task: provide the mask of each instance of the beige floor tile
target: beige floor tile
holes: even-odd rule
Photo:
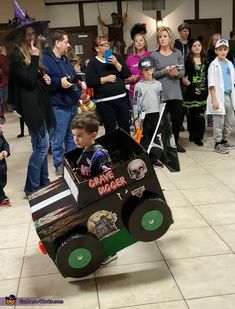
[[[192,204],[177,190],[166,190],[162,193],[164,193],[167,203],[171,208],[177,207],[188,206]]]
[[[234,253],[235,251],[235,224],[231,225],[226,225],[214,226],[214,229],[233,251]]]
[[[155,243],[155,242],[146,243],[142,242],[138,242],[118,252],[118,259],[104,267],[107,267],[115,265],[125,265],[130,264],[141,263],[157,261],[163,260],[163,258],[158,248]]]
[[[208,184],[211,185],[218,185],[222,183],[218,180],[218,179],[213,176],[212,176],[209,174],[201,175],[197,175],[191,174],[193,175],[189,175],[186,177],[174,177],[171,179],[172,181],[178,189],[185,189],[200,188],[204,188],[208,186]]]
[[[31,220],[31,225],[30,225],[28,238],[27,242],[27,246],[37,246],[39,241],[40,241],[40,240],[36,232],[36,230],[32,221]]]
[[[231,156],[227,155],[224,156],[223,155],[219,162],[214,161],[208,162],[203,164],[203,167],[212,174],[216,175],[225,173],[223,174],[231,173],[232,170],[235,170],[235,161]],[[220,155],[216,153],[214,153],[217,155]],[[223,158],[223,162],[222,160]]]
[[[235,181],[234,172],[229,172],[231,173],[214,173],[217,178],[228,187],[234,192],[235,192]]]
[[[24,252],[24,248],[15,248],[13,249],[4,249],[0,250],[0,266],[1,264],[0,271],[0,276],[1,280],[10,279],[15,279],[20,277],[20,275],[23,259]]]
[[[208,221],[210,225],[216,225],[231,224],[235,223],[235,205],[234,201],[229,203],[212,204],[208,206],[200,206],[196,207],[198,211],[201,215],[203,217]]]
[[[187,303],[190,309],[234,309],[235,299],[235,294],[231,294],[233,295],[228,295],[213,297],[190,300],[187,300]]]
[[[146,263],[130,265],[101,268],[96,272],[98,291],[101,309],[103,309],[126,306],[132,306],[140,304],[159,302],[166,301],[181,300],[182,298],[179,291],[164,262],[152,262],[150,263]]]
[[[193,205],[199,205],[217,203],[230,202],[234,201],[235,203],[235,193],[233,192],[223,184],[218,184],[220,185],[208,185],[207,187],[201,188],[186,189],[182,189],[181,192]]]
[[[3,229],[4,229],[4,233],[0,233],[0,249],[12,248],[21,247],[25,247],[28,233],[29,229],[29,224],[18,224],[16,225],[5,225]]]
[[[170,178],[166,176],[163,172],[159,173],[157,169],[156,173],[162,189],[167,190],[175,190],[176,188],[174,184],[172,182]]]
[[[176,301],[172,302],[167,302],[163,303],[151,304],[136,306],[126,307],[118,308],[121,309],[186,309],[188,308],[185,303],[184,301]]]
[[[167,262],[174,277],[183,295],[186,299],[213,296],[225,294],[235,293],[235,256],[232,254],[225,255],[220,255],[205,257],[182,259],[170,260]]]
[[[167,176],[172,177],[186,177],[193,174],[194,175],[203,175],[208,174],[208,171],[202,167],[199,166],[198,163],[192,162],[194,163],[183,164],[182,165],[180,160],[180,176],[174,176],[174,174],[169,171],[166,170],[165,172]],[[178,175],[178,173],[176,174]]]
[[[190,207],[180,207],[172,208],[172,212],[174,221],[174,225],[173,223],[170,228],[171,230],[180,229],[184,229],[191,228],[208,226],[208,224],[198,213],[194,208],[189,206]]]
[[[58,269],[57,268],[52,260],[48,255],[44,255],[38,251],[38,246],[33,246],[35,247],[27,247],[26,250],[24,259],[23,263],[23,267],[21,277],[39,276],[42,275],[54,274],[59,273]]]
[[[163,238],[158,240],[157,243],[165,259],[169,259],[184,258],[201,256],[221,254],[232,253],[231,251],[221,239],[211,228],[207,227],[199,227],[201,228],[196,228],[184,230],[173,230],[168,232]]]
[[[16,199],[11,199],[12,207],[10,207],[2,209],[0,217],[0,226],[10,225],[23,224],[29,224],[31,220],[31,218],[29,210],[26,209],[26,206],[24,205],[25,207],[16,207],[15,203]]]
[[[99,309],[98,300],[96,290],[95,279],[91,279],[75,282],[77,283],[69,283],[67,278],[64,278],[60,275],[54,275],[39,276],[35,277],[23,278],[20,281],[18,296],[21,297],[33,297],[57,299],[63,300],[64,304],[60,306],[55,306],[58,308],[69,309],[74,308],[91,309]],[[34,306],[31,308],[54,308],[54,306]]]

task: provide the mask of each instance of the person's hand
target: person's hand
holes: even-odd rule
[[[127,83],[136,83],[140,77],[139,75],[132,75],[127,79]]]
[[[183,84],[188,87],[191,83],[188,78],[188,76],[183,76],[182,79]]]
[[[116,75],[112,74],[108,75],[106,77],[106,82],[116,83],[114,82],[116,82]]]
[[[111,65],[112,63],[115,67],[118,63],[119,65],[119,63],[115,55],[110,55],[112,56],[109,56],[108,60]]]
[[[136,129],[136,130],[140,128],[140,121],[139,120],[135,120],[134,124]]]
[[[64,77],[62,77],[61,80],[61,84],[62,88],[67,89],[73,86],[73,84],[69,82],[68,81],[66,76]]]
[[[179,72],[176,66],[170,66],[169,69],[168,74],[171,76],[175,76],[175,77],[179,75]]]
[[[38,48],[34,46],[34,41],[31,41],[30,47],[29,50],[31,55],[35,56],[39,56],[40,51],[39,50]]]
[[[218,110],[220,108],[219,103],[215,98],[213,101],[212,99],[212,105],[213,109]]]
[[[46,85],[50,85],[51,83],[51,79],[49,75],[45,74],[43,75],[43,79]]]
[[[197,87],[195,89],[195,93],[196,95],[200,95],[201,94],[201,90]]]
[[[2,151],[1,153],[0,151],[0,160],[2,160],[8,156],[8,153],[6,151]]]

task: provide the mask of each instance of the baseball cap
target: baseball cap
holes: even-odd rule
[[[227,40],[225,39],[221,39],[217,41],[215,47],[216,48],[220,47],[221,46],[225,46],[229,48],[229,44]]]
[[[155,67],[155,63],[152,57],[148,56],[147,57],[143,57],[143,58],[139,60],[138,64],[138,68],[140,69],[144,68]]]

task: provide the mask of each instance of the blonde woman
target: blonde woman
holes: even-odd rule
[[[37,190],[42,186],[47,185],[50,181],[48,175],[47,155],[49,146],[49,133],[55,126],[54,114],[46,90],[46,85],[50,84],[50,77],[43,72],[43,68],[41,62],[41,54],[36,33],[32,25],[23,26],[15,31],[17,31],[14,37],[14,41],[10,44],[13,48],[10,53],[9,64],[9,100],[15,107],[17,111],[23,118],[28,127],[31,138],[32,147],[33,151],[29,160],[25,187],[24,189],[26,196]]]
[[[179,135],[182,119],[182,115],[183,111],[182,106],[182,96],[180,84],[180,78],[185,74],[184,65],[184,59],[181,52],[177,49],[174,48],[174,40],[172,30],[168,27],[160,27],[157,32],[157,49],[151,53],[151,55],[155,62],[156,70],[154,73],[154,77],[159,80],[162,84],[163,92],[163,99],[166,104],[166,113],[170,113],[171,118],[172,122],[172,129],[177,147],[177,152],[183,152],[187,151],[179,144]]]
[[[150,55],[150,52],[148,51],[148,47],[145,36],[144,34],[139,33],[134,36],[133,43],[133,54],[129,55],[126,61],[126,62],[131,74],[131,76],[126,80],[127,84],[130,84],[129,97],[131,103],[131,107],[133,105],[132,103],[133,99],[134,91],[135,84],[142,78],[142,74],[138,67],[139,60],[142,58]]]

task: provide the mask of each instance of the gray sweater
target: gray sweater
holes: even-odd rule
[[[156,67],[156,71],[154,73],[154,78],[158,79],[162,84],[163,92],[163,99],[164,101],[171,100],[182,100],[182,96],[180,82],[180,78],[185,75],[184,63],[184,59],[181,52],[179,50],[175,49],[174,49],[171,55],[167,56],[162,55],[157,51],[153,51],[150,56],[154,59]],[[177,65],[183,65],[183,69],[179,71],[179,75],[177,77],[173,77],[168,74],[164,74],[162,71],[165,67],[175,65],[179,64]]]
[[[134,119],[137,119],[143,110],[146,114],[159,112],[160,110],[160,105],[162,102],[162,86],[160,82],[153,79],[152,81],[148,81],[142,80],[136,83],[135,87],[134,96],[134,104],[133,109],[134,115]]]

